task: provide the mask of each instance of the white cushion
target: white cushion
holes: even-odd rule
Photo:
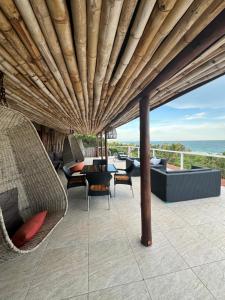
[[[138,160],[134,160],[133,163],[135,167],[140,167],[140,162]]]
[[[162,160],[155,157],[154,157],[150,160],[151,164],[156,165],[158,165],[161,161]]]

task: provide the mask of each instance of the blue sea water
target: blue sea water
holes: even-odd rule
[[[152,146],[153,145],[156,145],[161,144],[159,145],[166,144],[180,143],[182,144],[188,149],[194,152],[198,152],[214,154],[223,154],[221,153],[225,152],[225,140],[203,140],[199,141],[151,141]],[[138,142],[130,142],[130,143],[138,145],[140,143]]]
[[[222,154],[224,151],[225,153],[225,140],[204,140],[206,141],[200,140],[202,141],[152,141],[151,144],[169,144],[178,143],[182,144],[187,148],[194,152],[203,152],[207,153]]]

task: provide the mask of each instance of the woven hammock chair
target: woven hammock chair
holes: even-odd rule
[[[32,123],[24,116],[20,113],[6,107],[0,106],[0,194],[14,188],[18,189],[18,204],[21,217],[25,221],[39,212],[46,210],[48,211],[47,217],[40,231],[31,241],[26,243],[23,247],[19,249],[11,242],[5,226],[1,207],[0,210],[0,263],[17,256],[23,254],[33,251],[43,242],[65,215],[67,208],[67,197],[61,182],[35,129]]]

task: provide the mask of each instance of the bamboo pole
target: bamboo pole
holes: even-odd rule
[[[135,8],[136,8],[137,0],[125,0],[121,11],[121,14],[117,30],[117,32],[114,43],[107,70],[104,81],[103,89],[101,98],[105,101],[107,90],[108,92],[108,84],[111,78],[112,73],[115,66],[122,46],[132,18]]]
[[[138,11],[133,25],[131,31],[129,39],[126,48],[120,61],[121,61],[111,82],[112,85],[115,85],[121,77],[124,71],[131,59],[133,54],[144,31],[146,25],[151,14],[153,8],[155,4],[156,0],[142,0],[138,9]]]
[[[82,91],[82,87],[78,70],[73,42],[71,28],[70,20],[69,19],[68,10],[64,1],[60,0],[56,0],[52,1],[48,0],[46,2],[57,34],[60,44],[64,57],[75,93],[77,97],[80,109],[82,116],[85,121],[85,107],[83,95]]]
[[[83,88],[83,92],[85,103],[86,117],[88,116],[89,104],[88,94],[87,87],[87,63],[86,58],[87,36],[87,31],[86,26],[87,28],[86,15],[86,1],[80,0],[73,0],[75,1],[71,1],[71,7],[73,19],[74,38],[75,42],[77,58],[82,87]]]
[[[44,36],[52,55],[53,55],[55,61],[64,81],[69,93],[70,97],[67,98],[70,104],[70,106],[74,113],[77,118],[79,113],[78,108],[79,108],[78,104],[73,88],[68,72],[64,59],[63,54],[58,41],[57,36],[50,17],[46,3],[44,0],[31,0],[31,4]]]
[[[97,111],[99,108],[101,93],[103,82],[106,72],[108,63],[113,45],[114,40],[121,11],[123,2],[123,0],[105,0],[103,3],[100,24],[100,28],[98,46],[98,52],[96,68],[94,82],[94,102],[93,113],[92,118],[95,119]]]
[[[94,98],[93,91],[94,79],[96,66],[97,52],[98,41],[99,33],[100,18],[101,12],[102,0],[88,0],[87,3],[87,34],[88,38],[87,49],[87,58],[88,66],[87,70],[88,76],[88,83],[89,107],[89,119],[91,119],[93,108],[93,96]],[[93,122],[91,122],[91,126],[93,126]]]
[[[130,88],[132,83],[138,76],[140,74],[147,62],[149,62],[157,48],[163,40],[171,31],[175,25],[178,20],[180,20],[186,11],[190,6],[194,0],[189,0],[187,1],[177,1],[176,4],[172,1],[167,2],[155,7],[146,27],[141,40],[134,54],[134,57],[131,61],[117,85],[114,94],[110,97],[116,100],[116,104],[120,103],[121,99]],[[112,108],[112,101],[108,101],[108,106],[105,112],[106,115],[111,112]],[[175,4],[173,9],[173,4]]]

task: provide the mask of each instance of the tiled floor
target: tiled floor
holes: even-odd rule
[[[140,244],[140,191],[139,178],[133,178],[135,199],[127,186],[117,186],[117,197],[111,199],[111,210],[107,210],[107,202],[104,197],[92,198],[89,214],[86,210],[84,188],[76,188],[69,191],[69,211],[63,222],[59,225],[43,247],[34,253],[6,263],[0,266],[0,299],[8,300],[37,299],[74,299],[79,300],[116,299],[153,299],[177,300],[194,299],[225,299],[225,187],[222,188],[222,193],[220,197],[197,200],[170,204],[166,204],[156,197],[152,195],[153,243],[152,247],[146,248]],[[64,184],[66,179],[61,176]]]

